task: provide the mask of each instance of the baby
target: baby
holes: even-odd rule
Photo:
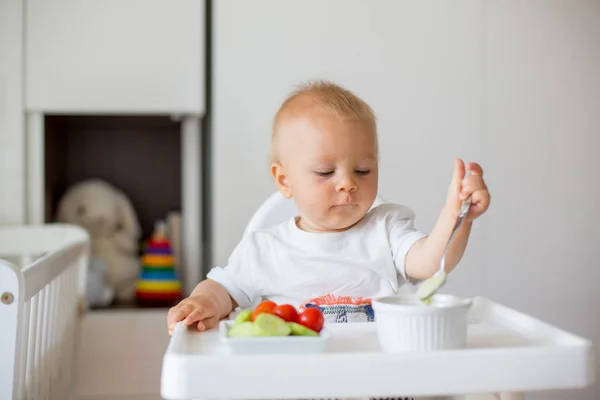
[[[197,323],[197,329],[203,331],[212,327],[238,307],[247,308],[262,299],[291,304],[301,309],[310,303],[335,311],[325,312],[328,321],[374,320],[369,300],[378,296],[395,294],[404,283],[417,284],[437,271],[445,247],[455,223],[462,200],[471,198],[471,209],[446,256],[446,271],[451,272],[464,254],[473,221],[487,210],[490,200],[481,167],[475,163],[464,164],[461,159],[456,160],[445,204],[433,229],[428,235],[415,229],[413,212],[405,206],[393,204],[374,205],[378,191],[378,145],[376,119],[371,108],[350,91],[328,82],[316,82],[302,86],[284,101],[274,119],[271,147],[271,173],[278,190],[287,199],[294,199],[300,214],[279,225],[252,233],[243,239],[234,250],[226,266],[213,268],[205,280],[199,283],[188,298],[169,310],[167,321],[170,334],[180,320],[187,325]]]

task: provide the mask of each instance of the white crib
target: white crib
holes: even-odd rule
[[[0,399],[70,399],[74,385],[75,366],[75,352],[77,344],[79,314],[83,310],[86,273],[89,247],[89,237],[83,229],[74,226],[57,224],[39,226],[0,227],[0,361]]]

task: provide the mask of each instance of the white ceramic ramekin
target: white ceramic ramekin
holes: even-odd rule
[[[468,313],[472,303],[470,299],[449,295],[435,294],[430,305],[424,305],[414,294],[400,294],[377,298],[372,301],[380,345],[383,351],[392,353],[405,352],[420,352],[450,349],[463,348],[466,344],[468,323]]]

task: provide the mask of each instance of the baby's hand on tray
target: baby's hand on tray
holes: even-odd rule
[[[219,321],[218,308],[216,302],[209,296],[201,295],[199,296],[192,296],[185,299],[168,311],[167,322],[169,335],[171,335],[177,323],[181,321],[188,326],[196,322],[198,323],[197,328],[200,332],[211,328]]]

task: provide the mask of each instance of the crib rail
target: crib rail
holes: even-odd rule
[[[0,361],[0,399],[68,399],[74,386],[74,365],[77,336],[77,323],[80,300],[84,295],[89,242],[88,234],[79,227],[59,224],[51,224],[43,226],[0,228]]]

